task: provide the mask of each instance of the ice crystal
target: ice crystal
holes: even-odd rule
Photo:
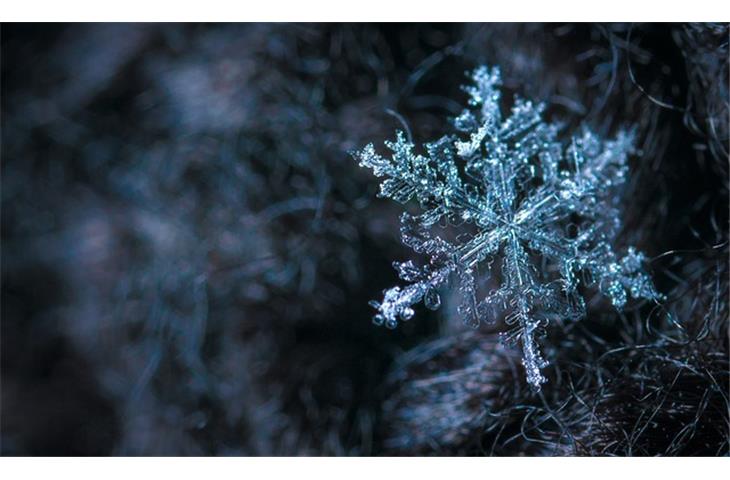
[[[619,309],[625,305],[628,297],[660,300],[649,275],[643,270],[644,255],[631,247],[621,256],[611,247],[620,225],[617,189],[627,178],[627,156],[632,153],[632,134],[622,131],[613,139],[605,141],[585,127],[564,146],[559,140],[560,126],[542,120],[544,106],[516,97],[508,117],[501,114],[500,69],[483,66],[472,72],[473,85],[463,88],[469,96],[469,106],[453,121],[456,132],[426,145],[424,154],[414,153],[414,145],[399,131],[394,142],[385,142],[392,154],[389,158],[379,155],[371,143],[354,155],[361,166],[371,168],[376,176],[384,177],[379,194],[405,204],[415,198],[423,211],[419,215],[401,214],[401,232],[403,243],[430,260],[420,267],[412,261],[393,263],[405,285],[386,289],[382,302],[370,302],[378,310],[373,322],[391,328],[414,316],[413,305],[421,301],[430,309],[440,308],[439,288],[455,278],[462,299],[458,311],[467,323],[493,322],[502,312],[509,330],[503,334],[504,341],[521,343],[527,380],[536,390],[546,380],[540,371],[546,365],[536,340],[551,318],[578,319],[584,314],[584,301],[578,289],[581,283],[595,287]],[[480,292],[491,274],[499,286],[480,296]],[[443,237],[435,234],[435,225],[445,227]]]

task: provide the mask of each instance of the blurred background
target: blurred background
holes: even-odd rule
[[[3,24],[2,31],[2,318],[0,451],[5,455],[726,455],[728,449],[728,25],[724,24]],[[564,122],[568,131],[584,122],[604,136],[624,127],[636,127],[639,151],[630,161],[631,180],[624,190],[624,228],[619,241],[647,252],[656,284],[668,299],[661,309],[639,304],[620,314],[596,297],[583,321],[552,326],[545,340],[549,382],[538,396],[525,385],[518,352],[500,346],[496,328],[465,328],[448,297],[439,313],[420,309],[414,320],[390,332],[372,325],[369,303],[398,280],[390,262],[413,257],[398,234],[399,205],[375,198],[378,182],[349,155],[371,141],[379,148],[398,129],[408,128],[418,144],[450,132],[449,122],[465,105],[465,72],[483,63],[502,67],[507,101],[516,93],[547,104],[548,117]]]

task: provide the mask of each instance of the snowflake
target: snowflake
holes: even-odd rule
[[[659,301],[660,297],[642,266],[645,256],[631,247],[620,257],[610,245],[620,228],[617,189],[627,178],[627,157],[633,150],[631,133],[621,132],[612,140],[604,140],[585,128],[564,147],[558,139],[559,125],[542,121],[544,106],[516,97],[509,116],[501,116],[500,69],[482,66],[472,73],[473,85],[463,88],[469,95],[469,107],[453,121],[456,133],[425,145],[425,155],[414,153],[414,146],[398,131],[395,142],[385,142],[392,153],[391,159],[377,154],[372,144],[354,154],[360,165],[371,168],[376,176],[385,177],[378,194],[405,204],[415,197],[422,210],[419,215],[401,214],[401,232],[403,243],[430,260],[421,267],[410,261],[393,263],[401,279],[410,284],[387,289],[381,302],[370,302],[378,310],[373,322],[391,328],[415,315],[412,306],[422,300],[427,308],[436,309],[441,305],[438,289],[455,277],[462,300],[457,312],[472,326],[494,321],[502,312],[509,330],[501,335],[506,343],[520,343],[528,383],[538,390],[545,379],[540,370],[547,365],[536,341],[552,318],[579,319],[585,314],[585,303],[577,288],[581,283],[595,287],[619,309],[626,304],[628,296]],[[480,299],[480,293],[491,275],[499,284]],[[433,232],[435,226],[449,227],[438,231],[459,233],[439,236]]]

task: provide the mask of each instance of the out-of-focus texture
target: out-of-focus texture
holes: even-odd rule
[[[728,453],[728,25],[348,24],[207,25],[89,24],[2,26],[2,410],[0,444],[3,455],[468,455],[719,455]],[[497,344],[494,330],[464,328],[448,290],[440,313],[418,311],[422,320],[390,333],[373,327],[368,301],[396,279],[389,261],[407,254],[397,235],[399,208],[374,198],[376,183],[348,155],[368,142],[381,143],[397,128],[407,130],[418,144],[433,140],[447,131],[447,117],[460,113],[464,72],[484,63],[501,66],[507,89],[547,103],[549,116],[572,127],[584,121],[602,136],[635,125],[640,154],[630,161],[631,182],[624,186],[624,227],[617,240],[648,253],[658,290],[667,295],[661,311],[648,306],[618,314],[602,299],[588,299],[586,319],[553,323],[544,342],[548,381],[539,395],[527,388],[516,353]]]

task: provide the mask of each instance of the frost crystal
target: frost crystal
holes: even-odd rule
[[[438,309],[441,303],[438,288],[455,278],[462,298],[458,312],[472,326],[493,321],[503,311],[510,330],[503,335],[504,341],[520,343],[528,382],[537,390],[545,379],[540,370],[548,363],[542,358],[536,339],[552,317],[578,319],[584,315],[584,301],[577,289],[581,283],[594,286],[620,310],[630,296],[658,301],[660,297],[642,266],[644,255],[631,247],[620,257],[611,246],[620,225],[616,190],[627,178],[627,157],[632,151],[632,135],[621,131],[614,140],[603,140],[586,128],[564,147],[558,139],[559,126],[542,121],[544,106],[516,97],[509,116],[503,118],[500,108],[500,71],[483,66],[472,72],[473,85],[464,88],[469,97],[469,107],[453,121],[457,133],[425,145],[425,155],[414,153],[414,146],[398,131],[395,142],[385,142],[392,153],[391,159],[378,154],[371,143],[355,155],[361,166],[371,168],[376,176],[384,178],[378,195],[406,203],[415,198],[423,210],[419,215],[401,214],[401,235],[404,243],[430,260],[421,267],[411,261],[393,263],[399,275],[409,285],[385,290],[383,302],[370,302],[378,311],[373,322],[391,328],[415,315],[412,306],[422,300],[427,308]],[[489,274],[499,281],[499,287],[480,297]],[[435,224],[445,227],[443,239],[431,230]]]

